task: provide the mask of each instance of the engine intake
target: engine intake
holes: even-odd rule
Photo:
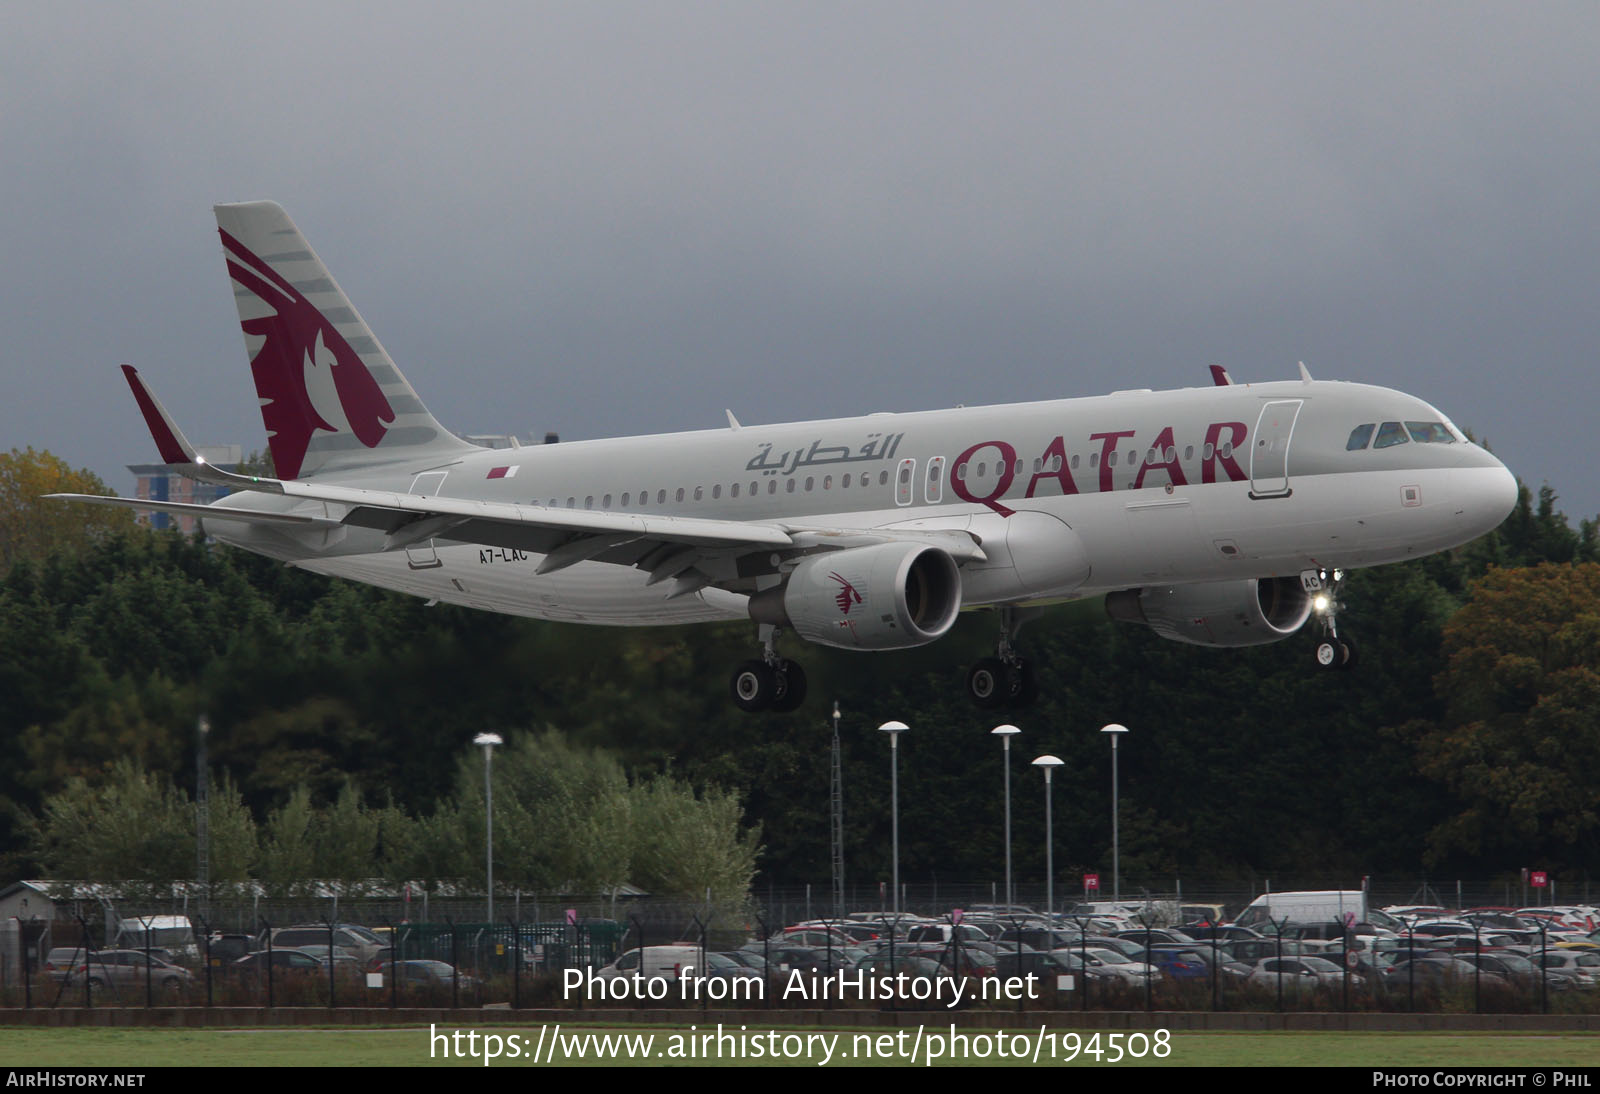
[[[943,636],[953,625],[963,601],[959,571],[952,557],[940,548],[925,545],[893,542],[809,556],[797,565],[784,585],[757,593],[750,598],[749,613],[757,622],[789,627],[809,642],[842,648],[888,650],[920,646]]]
[[[1147,625],[1166,639],[1199,645],[1230,648],[1265,644],[1282,640],[1296,632],[1308,619],[1314,605],[1298,579],[1282,577],[1124,590],[1106,595],[1106,609],[1113,619]]]

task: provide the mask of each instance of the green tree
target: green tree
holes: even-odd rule
[[[1447,787],[1455,799],[1454,813],[1432,829],[1428,852],[1432,862],[1468,861],[1513,869],[1535,860],[1551,868],[1600,866],[1600,607],[1600,564],[1546,565],[1530,569],[1491,570],[1474,586],[1470,601],[1444,629],[1448,668],[1435,679],[1435,688],[1447,701],[1446,715],[1436,723],[1418,722],[1406,727],[1415,741],[1420,771]]]
[[[32,853],[51,878],[155,883],[194,878],[196,866],[193,804],[162,776],[146,771],[130,760],[120,759],[113,764],[107,778],[97,785],[81,777],[70,778],[62,790],[50,796],[32,826]]]
[[[687,784],[664,775],[635,785],[630,795],[634,848],[633,879],[653,895],[697,902],[705,901],[725,919],[739,920],[746,910],[760,852],[759,831],[745,827],[739,794],[711,789],[698,794]]]
[[[303,785],[294,789],[285,803],[270,814],[260,831],[260,855],[257,865],[257,877],[274,896],[300,896],[316,876],[317,856],[315,842],[316,817],[310,790]]]
[[[79,493],[105,495],[113,493],[98,477],[85,470],[75,470],[49,451],[37,452],[30,447],[23,451],[15,448],[0,456],[0,574],[4,574],[20,559],[41,559],[51,552],[75,549],[116,531],[130,529],[134,522],[133,513],[124,507],[72,504],[45,499],[44,495],[55,493]]]

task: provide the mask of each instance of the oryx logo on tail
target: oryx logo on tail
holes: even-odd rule
[[[240,321],[245,334],[265,338],[252,360],[252,371],[277,472],[283,478],[297,478],[315,431],[353,434],[366,448],[376,448],[395,419],[395,412],[357,353],[321,312],[299,290],[225,230],[218,229],[227,252],[227,268],[232,279],[272,309],[274,314]]]

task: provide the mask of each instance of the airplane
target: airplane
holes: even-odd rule
[[[1513,508],[1519,488],[1510,471],[1424,400],[1384,387],[1312,379],[1240,384],[1215,365],[1210,387],[744,426],[728,411],[725,429],[487,449],[450,434],[429,412],[284,210],[273,202],[216,205],[216,219],[277,478],[227,472],[200,457],[132,366],[122,368],[162,458],[174,471],[233,491],[211,505],[59,494],[57,498],[198,516],[209,537],[317,572],[489,611],[586,624],[649,625],[738,620],[754,623],[761,653],[733,669],[728,691],[743,711],[793,711],[806,697],[805,671],[777,650],[781,632],[837,649],[894,650],[929,644],[949,632],[962,609],[994,609],[1000,623],[996,650],[967,673],[968,697],[982,709],[1027,707],[1038,696],[1037,671],[1015,642],[1018,629],[1050,603],[1104,596],[1109,615],[1185,643],[1230,649],[1284,640],[1318,617],[1315,663],[1330,670],[1353,666],[1356,646],[1336,625],[1343,573],[1447,550],[1495,529]]]

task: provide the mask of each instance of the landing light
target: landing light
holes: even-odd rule
[[[1317,595],[1313,601],[1313,608],[1319,613],[1326,612],[1329,606],[1329,598],[1325,595]]]

